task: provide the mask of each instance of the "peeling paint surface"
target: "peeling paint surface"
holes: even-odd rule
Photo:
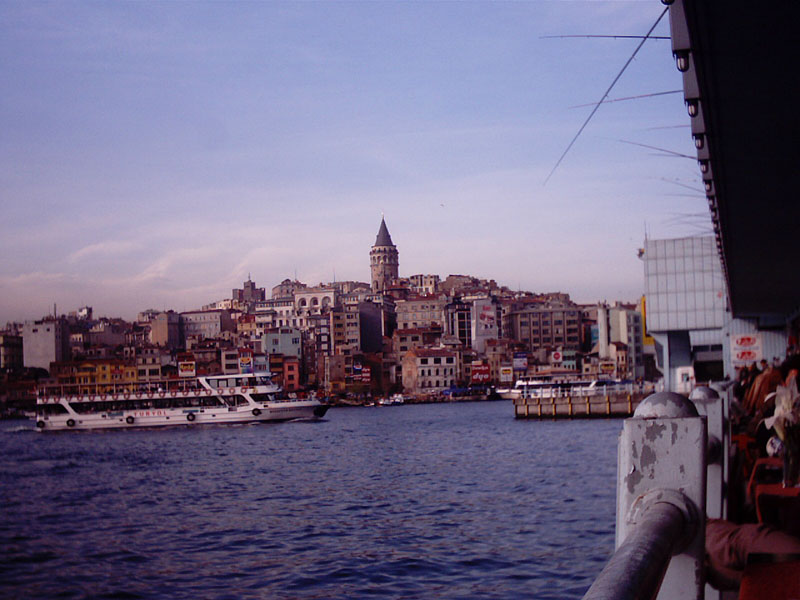
[[[655,422],[649,423],[646,429],[645,436],[647,440],[652,442],[657,440],[664,433],[667,428],[666,424],[662,424]]]

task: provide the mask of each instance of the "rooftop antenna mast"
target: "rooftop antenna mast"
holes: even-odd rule
[[[633,60],[643,45],[650,37],[650,36],[669,9],[667,6],[662,12],[645,36],[642,37],[640,42],[632,54],[612,82],[601,98],[596,104],[591,112],[569,144],[558,160],[555,165],[546,178],[543,185],[546,185],[580,135],[606,98],[629,65]]]

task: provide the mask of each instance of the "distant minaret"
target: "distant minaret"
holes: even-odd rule
[[[393,243],[384,219],[382,219],[376,241],[370,252],[371,274],[371,287],[374,292],[382,292],[398,279],[399,261],[399,254],[397,248]]]

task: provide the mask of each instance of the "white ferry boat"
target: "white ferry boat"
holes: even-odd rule
[[[532,377],[523,377],[516,382],[514,388],[500,389],[496,391],[502,398],[511,400],[534,398],[545,399],[565,397],[586,397],[615,394],[626,392],[633,393],[641,390],[642,386],[631,381],[613,380],[579,380],[557,381]]]
[[[305,399],[283,399],[279,397],[282,388],[272,382],[269,372],[163,380],[144,383],[50,385],[40,387],[37,394],[36,429],[40,431],[105,429],[227,423],[225,424],[323,418],[329,407],[313,397]]]

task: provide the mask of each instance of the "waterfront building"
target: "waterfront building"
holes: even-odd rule
[[[644,263],[646,299],[645,321],[648,333],[655,339],[657,365],[662,370],[666,390],[680,391],[694,381],[721,380],[725,377],[736,378],[735,368],[766,360],[769,364],[784,359],[789,341],[787,327],[782,320],[778,328],[767,318],[733,318],[729,310],[728,290],[714,237],[709,236],[660,240],[646,240],[641,256]]]
[[[725,281],[714,240],[711,236],[658,240],[646,240],[644,250],[640,253],[644,266],[646,301],[646,319],[648,331],[655,339],[657,365],[662,372],[666,389],[672,391],[687,391],[698,376],[701,381],[722,379],[723,328],[725,324],[727,301]],[[698,363],[717,362],[720,368]],[[715,360],[695,361],[700,358],[711,358]],[[708,370],[708,366],[714,374],[705,375]],[[698,352],[706,352],[704,357]]]
[[[458,353],[440,348],[415,348],[405,354],[402,361],[402,381],[404,392],[414,395],[438,394],[451,387],[455,387],[457,380],[461,377]]]
[[[417,274],[408,277],[406,281],[408,282],[408,287],[411,292],[420,295],[427,295],[436,294],[439,290],[441,281],[438,275],[429,275]]]
[[[235,325],[232,319],[230,311],[220,310],[212,310],[210,311],[192,311],[180,313],[185,338],[194,337],[201,339],[212,338],[216,338],[223,332],[230,332],[235,331]]]
[[[151,319],[150,324],[150,342],[155,345],[173,350],[183,347],[183,339],[180,314],[170,311],[160,313]]]
[[[331,354],[332,347],[331,324],[330,314],[325,315],[311,315],[306,319],[307,326],[303,333],[303,363],[301,372],[305,377],[306,382],[311,385],[317,385],[325,379],[325,357]]]
[[[259,330],[255,314],[241,314],[236,320],[236,331],[240,339],[245,340],[251,340],[259,336],[261,332]]]
[[[303,290],[308,286],[296,280],[291,280],[287,278],[271,289],[271,299],[280,299],[293,298],[296,293]]]
[[[324,286],[310,288],[305,287],[301,290],[296,291],[293,296],[295,311],[298,315],[316,315],[325,313],[337,304],[337,297],[338,293],[336,288]]]
[[[441,342],[442,336],[442,330],[441,326],[434,327],[407,329],[396,329],[392,337],[392,353],[396,356],[398,360],[402,360],[403,355],[410,350],[427,346],[436,346]]]
[[[597,322],[597,340],[596,349],[600,362],[607,361],[616,366],[614,376],[618,378],[639,379],[644,378],[645,372],[644,363],[642,314],[632,305],[623,305],[619,303],[615,303],[610,306],[602,303],[597,306],[596,314]],[[620,345],[625,345],[624,353]],[[625,365],[624,369],[620,369],[621,364]]]
[[[137,380],[137,366],[127,361],[112,358],[108,359],[96,359],[77,361],[67,361],[55,362],[51,364],[51,377],[63,385],[77,385],[81,393],[95,393],[98,385],[107,386],[120,386],[120,390],[126,384],[134,384]]]
[[[497,340],[499,336],[499,313],[498,306],[492,297],[485,296],[472,299],[471,322],[471,330],[472,348],[480,354],[484,354],[486,350],[486,345],[489,340]]]
[[[135,348],[136,379],[140,382],[159,380],[163,377],[162,370],[162,366],[170,363],[170,355],[160,347],[149,347]]]
[[[287,326],[297,326],[297,315],[294,308],[294,301],[292,297],[286,298],[275,298],[256,303],[254,310],[256,319],[257,327],[263,331],[269,328]]]
[[[531,354],[535,354],[540,362],[544,362],[553,350],[580,350],[580,332],[581,312],[578,306],[572,303],[562,303],[544,304],[538,302],[507,313],[506,318],[506,324],[503,329],[509,332],[512,339],[522,342]]]
[[[265,288],[258,288],[248,274],[248,280],[244,282],[241,289],[233,288],[231,299],[234,307],[238,307],[248,312],[254,306],[256,302],[262,301],[266,299],[266,293]]]
[[[446,296],[440,292],[434,294],[409,296],[406,300],[395,300],[395,310],[397,317],[397,329],[410,329],[436,327],[441,327],[444,322],[444,309],[447,302]]]
[[[24,364],[23,355],[23,340],[22,336],[5,333],[0,333],[0,371],[7,372],[17,371],[22,369]]]
[[[360,352],[379,352],[382,348],[383,326],[383,317],[381,309],[378,305],[368,301],[361,301],[356,298],[346,299],[342,306],[338,306],[330,312],[331,321],[332,351],[336,354],[345,354],[350,355]]]
[[[393,243],[384,219],[382,218],[376,240],[370,252],[371,280],[371,289],[376,292],[383,292],[390,286],[397,281],[399,272],[399,254],[397,248]]]
[[[149,323],[155,319],[162,311],[150,308],[137,314],[137,323]]]
[[[464,347],[472,348],[472,306],[458,298],[454,298],[446,305],[444,310],[445,318],[445,331],[448,335],[456,337]]]
[[[220,349],[220,358],[221,372],[224,374],[236,374],[240,373],[240,353],[239,349]]]
[[[300,359],[303,351],[302,342],[302,334],[299,329],[291,327],[281,327],[267,330],[262,337],[262,346],[265,354],[280,354],[286,357],[292,356]]]
[[[126,327],[117,320],[111,320],[103,319],[92,326],[88,332],[88,341],[89,345],[97,345],[116,346],[126,344]]]
[[[63,318],[52,317],[38,321],[26,321],[23,326],[22,336],[23,340],[23,362],[25,367],[34,367],[49,370],[51,363],[69,360],[70,356],[70,348],[69,327],[67,321]]]

